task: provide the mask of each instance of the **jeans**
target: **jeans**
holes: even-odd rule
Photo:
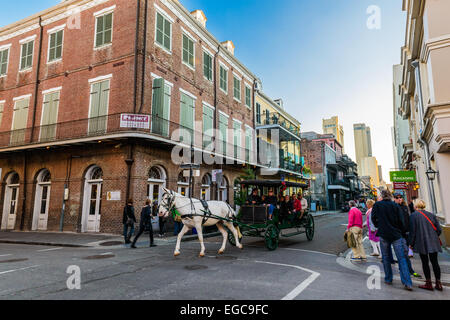
[[[133,241],[133,245],[135,245],[139,237],[144,233],[145,229],[145,225],[141,224],[140,223],[139,230]],[[150,245],[153,245],[154,243],[153,228],[151,222],[149,227],[150,229],[149,233],[150,239]]]
[[[161,217],[159,217],[159,231],[160,229],[159,233],[161,236],[164,235],[165,227],[164,229],[165,225],[165,218]]]
[[[391,261],[389,261],[389,252],[392,244],[396,255],[397,256],[399,268],[401,280],[405,286],[412,287],[412,283],[405,255],[405,252],[403,242],[404,238],[401,238],[391,242],[380,238],[380,243],[382,254],[382,258],[385,274],[385,282],[392,283],[393,277]]]
[[[130,226],[129,225],[125,224],[124,225],[123,233],[125,240],[125,242],[129,242],[133,234],[134,234],[135,228],[134,224]],[[130,227],[130,231],[128,234],[128,229]]]
[[[174,226],[174,235],[177,236],[181,231],[183,227],[183,224],[180,222],[175,221]]]
[[[269,217],[272,217],[274,211],[276,207],[272,204],[270,204],[268,210]]]
[[[403,247],[404,253],[408,268],[409,272],[411,275],[415,273],[415,272],[412,267],[411,261],[408,255],[409,249],[407,242],[405,238],[402,238]]]

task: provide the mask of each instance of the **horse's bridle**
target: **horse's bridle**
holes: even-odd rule
[[[175,200],[174,202],[175,195],[171,192],[164,192],[163,197],[163,199],[166,194],[168,196],[165,198],[166,202],[165,204],[161,203],[160,206],[161,206],[168,211],[169,215],[171,213],[174,206]]]

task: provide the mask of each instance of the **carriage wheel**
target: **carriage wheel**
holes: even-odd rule
[[[314,219],[311,214],[310,216],[309,214],[308,218],[308,222],[306,228],[306,236],[308,240],[308,241],[312,241],[314,236],[314,230],[315,228]]]
[[[232,232],[230,231],[228,231],[228,239],[229,243],[233,246],[236,246],[236,240]],[[242,239],[242,238],[241,236],[239,239],[240,243]]]
[[[276,250],[278,246],[279,238],[279,232],[278,228],[274,225],[269,225],[266,230],[265,235],[265,244],[267,249],[271,251]]]

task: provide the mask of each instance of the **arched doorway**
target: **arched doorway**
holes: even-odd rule
[[[97,166],[93,166],[89,168],[85,176],[84,195],[82,221],[82,232],[100,232],[101,205],[102,193],[103,176],[103,172],[101,168]]]
[[[178,193],[186,197],[190,196],[189,195],[189,179],[188,177],[184,177],[183,172],[184,171],[181,171],[178,176],[178,184],[177,182],[178,188]]]
[[[38,175],[36,180],[36,184],[35,199],[33,217],[32,226],[32,230],[40,230],[44,231],[47,230],[47,226],[49,209],[50,198],[51,182],[51,174],[47,169],[43,169]]]
[[[153,201],[158,201],[159,204],[162,197],[163,191],[162,189],[166,187],[167,177],[166,171],[163,167],[159,166],[155,166],[150,169],[147,187],[147,198]]]
[[[1,230],[14,230],[15,226],[17,212],[19,192],[20,181],[19,176],[16,172],[11,172],[8,176],[6,180],[4,203],[3,212],[2,225]]]
[[[221,182],[221,183],[217,191],[218,191],[218,195],[217,197],[218,201],[230,202],[229,201],[229,184],[228,180],[224,175]]]
[[[205,200],[206,201],[210,201],[211,199],[211,185],[212,179],[210,174],[208,173],[207,175],[206,173],[202,179],[201,194],[201,199]]]

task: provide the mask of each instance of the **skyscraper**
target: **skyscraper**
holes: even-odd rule
[[[338,142],[340,143],[344,151],[344,133],[343,126],[339,124],[339,120],[337,116],[335,116],[329,119],[323,119],[323,133],[326,134],[333,134]]]
[[[370,127],[368,127],[364,124],[354,124],[354,129],[355,151],[356,161],[360,169],[361,167],[361,162],[363,158],[368,157],[372,157],[372,153],[371,134]]]

